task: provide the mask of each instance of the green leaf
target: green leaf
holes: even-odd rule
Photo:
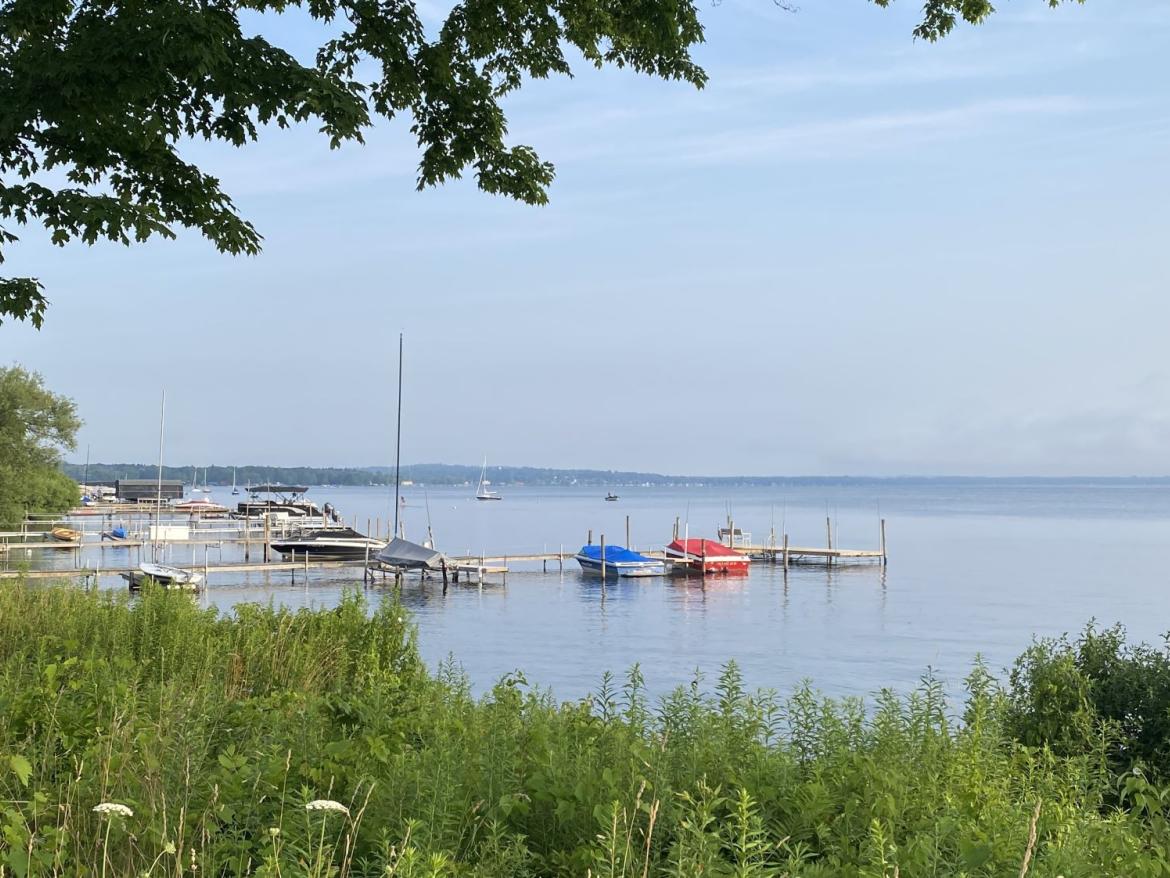
[[[31,777],[32,767],[29,761],[24,757],[20,755],[12,755],[9,759],[9,764],[11,769],[17,776],[22,786],[27,786]]]

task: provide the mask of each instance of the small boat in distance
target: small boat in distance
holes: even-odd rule
[[[186,591],[199,591],[203,580],[201,573],[172,566],[148,562],[142,562],[137,571],[120,574],[127,580],[130,591],[138,591],[149,580],[165,588]]]
[[[614,502],[620,500],[619,496],[609,491],[604,499],[609,502]]]
[[[491,484],[486,478],[487,457],[485,456],[477,491],[475,496],[477,500],[501,500],[502,496],[497,492],[490,490],[487,486]]]
[[[271,547],[283,555],[310,556],[321,559],[344,560],[355,560],[373,557],[388,545],[385,541],[367,536],[347,527],[334,527],[302,530],[294,535],[270,542]]]
[[[208,516],[226,516],[229,511],[227,507],[217,503],[207,497],[185,500],[172,505],[172,510]]]
[[[237,468],[233,467],[233,474],[232,489],[231,494],[236,497],[240,493],[236,483],[236,469]]]
[[[50,531],[51,535],[57,540],[64,542],[70,542],[75,543],[81,541],[82,535],[82,531],[72,528],[60,526],[54,528]]]
[[[704,574],[745,574],[749,572],[751,558],[715,540],[695,538],[687,538],[672,541],[665,549],[667,557],[679,563],[686,569]]]
[[[600,575],[603,568],[606,576],[634,577],[657,576],[665,575],[665,562],[653,559],[619,545],[605,546],[603,559],[601,545],[585,545],[575,556],[584,573],[594,573]]]

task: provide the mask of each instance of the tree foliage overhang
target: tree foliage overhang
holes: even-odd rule
[[[0,3],[0,222],[0,255],[17,240],[10,223],[44,225],[54,244],[105,239],[128,244],[157,235],[172,239],[178,226],[198,230],[223,253],[256,254],[263,240],[212,176],[179,156],[184,140],[202,138],[242,146],[256,139],[262,126],[314,122],[333,148],[361,138],[376,117],[406,117],[420,149],[417,183],[419,190],[472,171],[480,189],[531,204],[544,204],[555,170],[528,145],[509,145],[501,100],[528,79],[571,74],[565,51],[571,47],[593,66],[613,65],[702,87],[707,76],[691,57],[691,49],[704,39],[697,6],[692,0],[457,0],[436,33],[427,33],[413,0],[5,0]],[[330,33],[311,65],[241,25],[241,12],[276,13],[302,7]],[[936,41],[962,20],[978,24],[994,11],[989,0],[926,0],[916,37]],[[25,319],[40,327],[48,300],[37,277],[0,278],[0,318]],[[884,8],[893,0],[871,0]]]

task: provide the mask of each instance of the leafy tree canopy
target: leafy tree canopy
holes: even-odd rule
[[[78,486],[60,471],[58,466],[61,448],[73,448],[80,423],[72,401],[47,390],[40,376],[15,366],[0,369],[0,526],[7,527],[18,525],[28,511],[62,512],[78,501]]]
[[[77,238],[91,244],[103,238],[127,244],[157,235],[174,238],[176,226],[197,229],[223,253],[256,254],[262,237],[237,211],[217,179],[180,157],[179,145],[188,138],[218,140],[241,146],[256,139],[261,126],[313,121],[333,147],[359,140],[375,118],[406,116],[421,151],[417,180],[420,189],[472,171],[481,190],[543,204],[555,170],[528,145],[509,145],[501,99],[527,79],[571,74],[565,50],[573,46],[590,65],[612,64],[702,87],[707,77],[689,53],[704,38],[695,0],[456,0],[436,34],[426,33],[413,0],[0,0],[0,220],[42,223],[58,246]],[[329,33],[311,65],[241,25],[240,12],[281,12],[303,7]],[[936,41],[962,20],[978,24],[994,11],[990,0],[926,0],[917,37]],[[42,284],[34,277],[0,278],[0,315],[42,324],[47,302]],[[0,254],[18,238],[0,225]],[[884,8],[893,0],[871,0]]]

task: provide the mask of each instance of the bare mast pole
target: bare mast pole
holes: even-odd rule
[[[403,336],[400,332],[399,345],[398,393],[395,475],[394,522],[394,528],[392,534],[395,539],[398,535],[400,498],[399,497],[401,429],[403,353]]]
[[[158,464],[156,492],[155,538],[152,542],[152,560],[158,562],[158,551],[157,544],[161,517],[163,458],[166,392],[164,388],[162,392],[160,411],[159,454]]]

